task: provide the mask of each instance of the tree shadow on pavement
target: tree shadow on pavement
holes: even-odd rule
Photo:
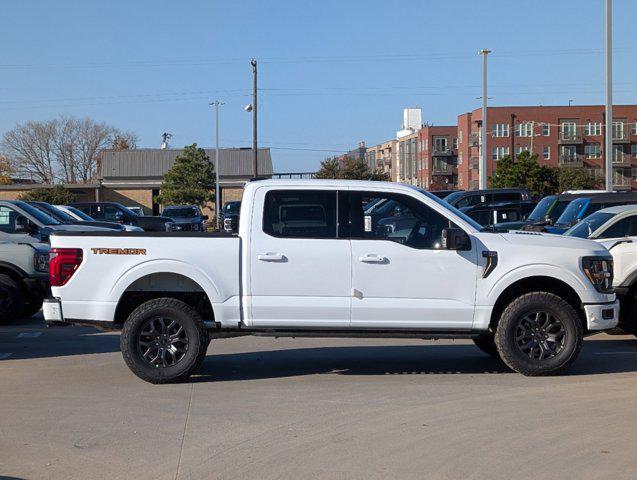
[[[501,374],[514,373],[499,360],[483,353],[471,344],[429,345],[327,347],[277,350],[227,354],[212,354],[207,357],[199,373],[191,379],[196,382],[233,381],[251,379],[262,379],[320,374],[357,375],[418,375],[441,374]],[[601,340],[585,343],[580,359],[563,375],[591,375],[633,372],[637,371],[637,340]]]

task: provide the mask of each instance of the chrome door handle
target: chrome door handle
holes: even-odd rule
[[[287,259],[284,255],[280,253],[274,253],[270,252],[263,254],[258,254],[256,258],[260,261],[271,262],[285,262]]]
[[[385,257],[374,254],[367,254],[367,255],[359,257],[358,261],[365,263],[387,263],[387,258]]]

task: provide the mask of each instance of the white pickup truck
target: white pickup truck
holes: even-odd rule
[[[396,183],[316,180],[252,181],[246,186],[241,206],[238,234],[151,232],[56,232],[51,238],[50,276],[53,296],[44,303],[45,320],[122,329],[121,348],[126,363],[137,376],[154,384],[186,380],[204,360],[210,339],[244,335],[433,338],[470,338],[487,353],[500,357],[511,369],[526,375],[546,375],[561,372],[577,358],[585,335],[616,327],[619,307],[612,289],[612,259],[605,247],[593,241],[531,232],[498,233],[485,229],[453,207],[421,189]]]

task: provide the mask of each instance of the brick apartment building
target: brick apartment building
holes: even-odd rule
[[[494,107],[488,108],[488,127],[490,132],[488,140],[487,177],[491,176],[499,159],[508,154],[516,155],[526,150],[538,155],[540,163],[552,166],[581,166],[602,179],[604,175],[605,116],[603,106],[526,106]],[[637,189],[637,105],[615,105],[613,109],[613,152],[613,188],[620,190]],[[480,154],[482,111],[478,109],[459,116],[457,128],[458,147],[457,152],[457,189],[475,189],[478,185],[478,167]]]
[[[366,148],[365,158],[370,168],[374,170],[378,169],[388,174],[392,181],[396,181],[397,169],[397,140],[389,140],[380,144]]]
[[[458,149],[457,126],[423,126],[418,133],[419,144],[418,161],[418,172],[419,180],[418,185],[430,190],[443,190],[456,188],[458,175],[457,166]]]

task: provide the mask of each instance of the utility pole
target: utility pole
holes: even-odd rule
[[[511,137],[511,141],[510,145],[511,153],[511,158],[514,162],[515,160],[515,121],[516,115],[514,114],[510,115],[511,119],[510,123]]]
[[[257,61],[253,58],[251,62],[253,73],[253,177],[256,178],[258,177],[258,158],[257,135]]]
[[[215,205],[216,227],[217,231],[221,230],[220,216],[221,208],[220,201],[221,203],[220,194],[220,163],[219,140],[219,106],[224,105],[224,103],[218,100],[216,100],[208,104],[215,107],[215,124],[216,130],[215,153]]]
[[[613,169],[612,165],[613,149],[613,132],[612,128],[613,124],[612,103],[612,0],[605,0],[605,53],[606,67],[605,66],[606,79],[605,134],[605,184],[607,191],[613,191]]]
[[[484,48],[478,53],[483,56],[483,75],[482,98],[482,144],[481,157],[479,167],[479,189],[487,189],[487,148],[488,144],[487,139],[488,134],[487,113],[487,105],[488,101],[487,92],[487,55],[493,51]]]

